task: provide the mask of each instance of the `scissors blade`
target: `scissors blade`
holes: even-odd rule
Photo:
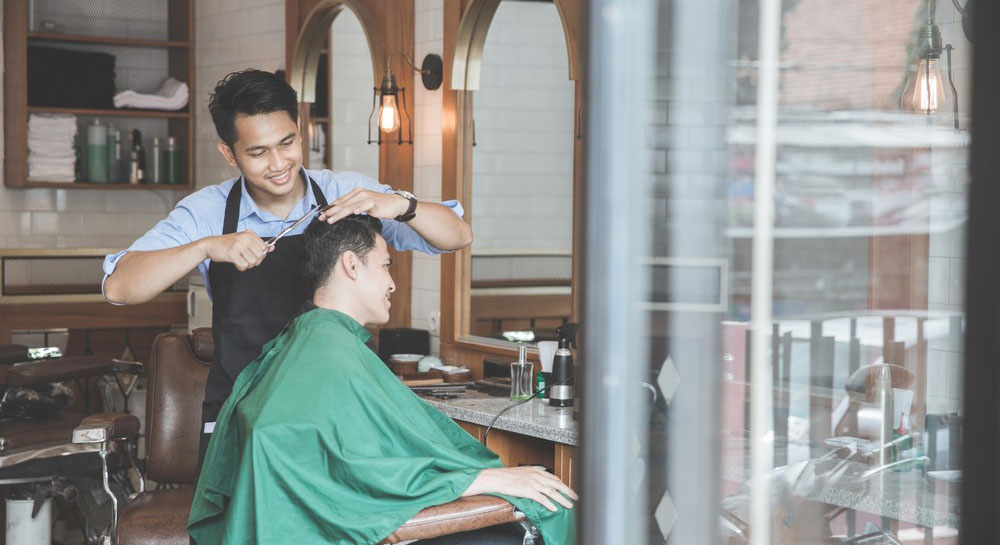
[[[292,224],[277,235],[266,241],[266,247],[273,247],[277,241],[285,236],[290,232],[303,223],[317,216],[322,210],[319,205],[315,205],[312,209]]]

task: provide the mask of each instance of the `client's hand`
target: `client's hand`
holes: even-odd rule
[[[541,504],[551,511],[557,511],[556,507],[550,500],[554,500],[568,509],[574,507],[569,498],[578,499],[577,494],[554,475],[537,466],[524,466],[522,467],[484,469],[461,496],[468,496],[486,493],[497,493],[517,497],[531,499]]]

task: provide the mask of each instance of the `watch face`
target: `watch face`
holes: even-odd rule
[[[411,193],[407,191],[403,190],[396,190],[395,192],[401,196],[408,199],[414,199],[417,197]]]

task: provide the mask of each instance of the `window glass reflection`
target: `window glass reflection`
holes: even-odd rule
[[[952,1],[834,2],[799,0],[782,2],[776,140],[773,236],[771,322],[767,336],[771,409],[770,541],[774,543],[956,543],[958,533],[964,314],[964,280],[971,44],[962,32],[961,17]],[[719,430],[719,531],[723,543],[749,543],[755,529],[750,522],[750,408],[752,391],[750,324],[751,313],[752,251],[762,234],[754,228],[754,198],[757,188],[758,2],[738,1],[733,32],[711,37],[730,59],[724,79],[697,68],[712,60],[703,40],[685,40],[678,28],[698,20],[699,8],[681,1],[660,10],[661,43],[651,143],[654,149],[656,203],[653,260],[727,258],[725,312],[669,306],[651,308],[652,374],[661,376],[668,365],[675,367],[681,390],[697,373],[690,360],[677,354],[719,346],[718,420],[663,403],[654,407],[649,457],[664,457],[650,476],[651,543],[663,542],[686,523],[677,496],[685,488],[675,460],[688,460],[679,432],[684,418],[701,418],[705,429]],[[652,299],[680,301],[678,294],[703,294],[718,276],[692,267],[675,271],[651,269]],[[673,525],[665,505],[682,516]]]

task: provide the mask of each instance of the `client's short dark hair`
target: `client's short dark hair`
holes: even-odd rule
[[[381,234],[382,225],[380,220],[368,215],[361,214],[348,216],[331,225],[323,221],[313,221],[307,228],[304,235],[305,259],[303,274],[309,294],[327,282],[334,265],[344,252],[352,251],[364,262],[376,243],[376,235]]]
[[[236,140],[235,118],[239,115],[255,115],[283,111],[287,112],[293,121],[297,122],[298,107],[296,91],[284,79],[274,73],[252,69],[229,73],[219,81],[210,97],[208,107],[219,136],[230,148]]]

